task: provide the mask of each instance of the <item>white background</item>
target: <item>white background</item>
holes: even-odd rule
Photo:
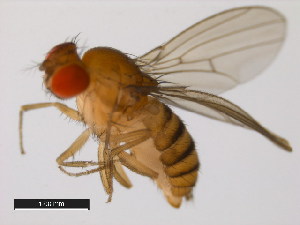
[[[53,1],[0,1],[0,82],[1,88],[0,101],[1,105],[0,112],[1,125],[0,132],[0,224],[12,225],[19,224],[71,224],[75,225],[114,224],[158,224],[253,225],[295,225],[300,224],[300,183],[299,179],[300,165],[300,100],[300,71],[299,67],[300,51],[299,47],[300,31],[299,1],[288,1],[276,2],[272,1],[182,2],[168,1],[141,2]],[[67,176],[58,170],[55,158],[71,144],[83,129],[81,125],[71,122],[54,109],[45,109],[25,113],[24,136],[26,155],[20,155],[18,139],[18,111],[21,105],[40,102],[57,101],[54,97],[50,97],[43,92],[42,75],[35,66],[42,61],[46,53],[52,47],[81,32],[79,45],[88,47],[103,46],[110,46],[135,55],[140,55],[163,43],[184,29],[198,21],[223,10],[244,5],[263,5],[276,8],[286,16],[288,21],[288,35],[282,50],[274,62],[261,76],[250,82],[226,93],[224,96],[242,107],[271,130],[287,138],[295,150],[291,153],[285,152],[257,133],[217,122],[186,112],[175,110],[182,118],[196,141],[202,166],[192,202],[184,203],[179,210],[170,207],[154,183],[147,178],[128,172],[135,187],[128,190],[115,183],[112,203],[105,203],[107,197],[104,192],[98,174],[76,178]],[[91,211],[13,211],[13,202],[14,198],[91,198]],[[80,157],[96,158],[96,144],[91,140],[80,153]],[[74,100],[68,100],[67,104],[74,106]]]

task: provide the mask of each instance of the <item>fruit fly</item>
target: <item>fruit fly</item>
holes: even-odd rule
[[[40,70],[45,72],[44,83],[47,89],[60,100],[76,97],[77,111],[57,102],[22,105],[20,112],[20,140],[21,152],[24,153],[22,137],[22,118],[25,111],[47,107],[55,107],[69,118],[84,123],[87,128],[57,159],[60,170],[71,176],[80,176],[99,172],[105,190],[111,201],[114,179],[127,188],[132,186],[124,170],[123,165],[136,173],[150,177],[163,192],[168,202],[174,207],[179,208],[183,198],[190,199],[197,180],[198,172],[200,166],[194,141],[183,122],[167,105],[177,107],[218,120],[257,131],[284,150],[293,151],[288,141],[265,128],[240,107],[217,95],[255,77],[273,60],[280,48],[285,37],[285,19],[280,13],[268,7],[242,7],[228,10],[210,17],[191,26],[167,42],[140,57],[132,58],[118,50],[108,47],[99,47],[93,48],[84,53],[82,58],[78,55],[76,41],[66,42],[53,47],[40,65]],[[90,136],[94,136],[99,144],[96,161],[67,161],[81,149]],[[70,172],[70,167],[85,168],[82,172]]]

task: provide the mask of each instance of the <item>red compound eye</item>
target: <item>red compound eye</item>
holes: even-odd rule
[[[61,68],[52,76],[51,83],[51,91],[57,96],[63,98],[68,98],[73,97],[79,94],[87,88],[89,84],[89,76],[85,69],[80,66],[76,64],[72,64]]]

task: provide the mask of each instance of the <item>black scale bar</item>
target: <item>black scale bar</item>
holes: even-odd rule
[[[36,209],[67,209],[77,209],[90,210],[90,199],[14,199],[14,210],[20,210],[29,209],[33,210]]]

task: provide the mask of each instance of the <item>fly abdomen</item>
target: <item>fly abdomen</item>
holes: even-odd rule
[[[194,142],[184,126],[182,134],[178,138],[169,148],[163,151],[160,157],[161,162],[165,165],[165,172],[171,185],[171,191],[174,196],[184,196],[190,193],[190,192],[195,185],[197,178],[198,170],[200,165],[197,154],[195,150],[195,146]]]
[[[138,159],[146,165],[154,169],[159,175],[156,180],[157,184],[163,191],[169,203],[176,208],[180,206],[183,197],[190,198],[192,190],[196,183],[200,164],[198,158],[195,148],[195,143],[180,118],[167,106],[154,99],[149,98],[149,103],[145,109],[151,114],[143,120],[144,125],[151,133],[151,137],[154,149],[150,157],[151,147],[147,149],[147,145],[134,149],[135,154]]]
[[[199,160],[195,148],[195,144],[183,123],[177,115],[173,113],[169,107],[158,102],[158,111],[152,118],[151,122],[147,123],[148,127],[151,131],[154,144],[156,148],[160,153],[159,160],[162,165],[162,179],[158,181],[159,185],[163,190],[169,202],[175,207],[179,207],[182,197],[186,196],[188,197],[196,183],[199,166]],[[166,183],[161,180],[167,179]]]

